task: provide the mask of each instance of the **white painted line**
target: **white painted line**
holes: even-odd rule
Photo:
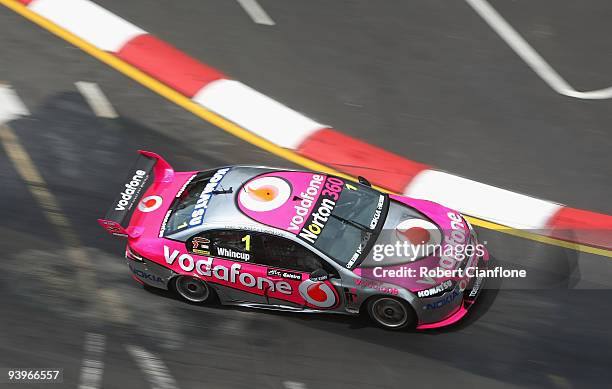
[[[612,97],[612,87],[598,90],[583,92],[577,91],[554,70],[504,18],[485,0],[465,0],[489,25],[532,69],[538,75],[554,90],[563,95],[583,99],[606,99]]]
[[[258,4],[256,0],[237,0],[238,2],[255,23],[265,25],[275,25],[275,23],[268,15],[262,7]]]
[[[105,346],[105,336],[100,334],[90,333],[86,333],[85,350],[85,357],[82,363],[78,389],[97,389],[101,387],[104,365],[103,358]]]
[[[7,122],[15,119],[21,116],[26,116],[31,114],[13,89],[9,85],[0,84],[0,125]]]
[[[306,385],[304,383],[293,381],[285,381],[284,380],[283,385],[286,389],[307,389]]]
[[[145,375],[150,384],[152,389],[177,389],[178,387],[174,379],[170,374],[168,369],[161,359],[154,354],[141,347],[132,345],[128,345],[126,348]]]
[[[113,119],[118,117],[117,113],[98,85],[95,83],[79,81],[75,83],[75,84],[80,93],[81,93],[92,109],[96,116],[100,117]]]

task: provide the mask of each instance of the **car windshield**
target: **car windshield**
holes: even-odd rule
[[[388,199],[386,195],[365,185],[353,183],[345,183],[339,198],[325,226],[313,245],[344,267],[352,268],[358,265],[366,256],[379,233],[385,219],[388,206]]]

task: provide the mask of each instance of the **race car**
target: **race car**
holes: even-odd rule
[[[358,182],[323,173],[252,166],[229,166],[200,171],[177,172],[159,155],[142,149],[119,194],[104,218],[97,221],[112,235],[128,238],[124,256],[133,278],[143,285],[172,291],[190,303],[217,303],[258,308],[311,313],[329,312],[352,315],[367,314],[377,325],[390,329],[443,327],[462,319],[483,289],[484,278],[471,274],[466,269],[487,268],[490,254],[479,244],[474,230],[460,213],[433,202],[384,193],[373,188],[365,178],[360,177]],[[478,246],[479,250],[463,250],[463,257],[457,254],[461,245]]]

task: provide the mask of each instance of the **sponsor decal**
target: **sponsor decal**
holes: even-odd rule
[[[423,290],[417,291],[417,296],[420,298],[426,298],[437,294],[447,290],[447,289],[451,288],[452,284],[452,280],[448,280],[444,282],[443,283],[431,288]]]
[[[316,210],[311,213],[298,236],[304,240],[314,244],[325,226],[334,209],[336,203],[339,199],[344,183],[344,181],[334,177],[328,177],[326,181],[323,189],[315,207]]]
[[[224,168],[216,171],[214,175],[210,179],[202,191],[194,207],[189,224],[190,227],[194,227],[202,224],[204,215],[208,206],[208,204],[212,196],[212,192],[216,189],[220,182],[228,171],[231,169],[229,168]]]
[[[148,177],[146,172],[142,170],[136,170],[135,174],[129,182],[125,185],[125,189],[121,193],[121,198],[118,202],[115,207],[115,211],[121,211],[130,210],[133,205],[133,198],[136,198],[139,193],[142,186],[146,181]]]
[[[175,197],[178,198],[180,198],[185,190],[186,188],[197,175],[198,174],[194,174],[188,179],[177,193]]]
[[[461,215],[455,212],[451,211],[447,213],[447,217],[451,220],[450,224],[451,226],[451,233],[445,239],[446,242],[450,244],[458,244],[466,242],[466,236],[465,229],[466,227],[465,222]]]
[[[396,288],[384,286],[382,283],[376,281],[364,279],[356,279],[355,284],[360,287],[366,289],[375,289],[381,292],[390,294],[394,295],[398,295],[400,291]]]
[[[427,245],[435,245],[440,243],[441,239],[441,234],[437,227],[432,223],[426,220],[415,218],[403,221],[395,227],[395,234],[398,241],[403,242],[405,241],[414,246]]]
[[[277,277],[294,280],[301,281],[302,279],[302,275],[298,273],[290,272],[282,270],[276,269],[268,269],[267,274],[268,276]]]
[[[301,283],[298,288],[300,295],[311,305],[322,308],[330,308],[336,304],[336,297],[330,286],[320,281],[313,281],[309,279]]]
[[[238,259],[246,261],[249,261],[250,257],[249,253],[240,252],[236,251],[226,248],[221,247],[217,247],[216,250],[217,251],[217,255],[225,257],[234,259]]]
[[[305,191],[296,196],[300,203],[294,206],[295,212],[289,224],[288,230],[298,232],[304,224],[305,218],[309,214],[314,202],[320,191],[325,177],[314,173],[310,182]]]
[[[370,232],[364,232],[361,237],[361,240],[359,245],[357,249],[350,259],[346,264],[346,268],[350,269],[358,259],[360,257],[368,243],[372,235]]]
[[[382,212],[385,197],[381,194],[372,220],[370,224],[370,229],[372,230],[376,229],[377,226]]]
[[[128,237],[128,235],[120,224],[114,221],[110,220],[101,220],[100,222],[106,230],[110,233],[115,236],[122,237]]]
[[[163,201],[161,197],[156,195],[152,195],[146,197],[142,199],[138,206],[139,211],[147,213],[150,212],[157,210],[162,204]]]
[[[480,289],[481,286],[484,279],[484,277],[479,277],[475,279],[475,280],[471,290],[469,294],[469,297],[475,297]]]
[[[206,238],[202,237],[194,237],[191,243],[192,245],[192,252],[202,255],[209,255],[210,253],[210,247],[209,249],[210,240]]]
[[[164,282],[162,278],[153,274],[148,273],[144,271],[137,269],[130,264],[129,263],[129,267],[133,274],[142,279],[156,283],[163,284]]]
[[[424,310],[437,309],[442,307],[454,301],[457,297],[461,295],[460,291],[454,290],[456,291],[454,291],[443,298],[435,302],[426,304],[423,308]]]
[[[250,232],[258,232],[279,236],[285,236],[282,232],[274,230],[270,230],[269,228],[253,225],[255,226],[248,225],[244,226],[240,225],[229,224],[225,225],[219,227],[225,229],[242,230]]]
[[[448,211],[447,216],[451,221],[451,231],[445,238],[445,242],[452,247],[463,245],[467,240],[467,236],[465,230],[465,224],[461,215],[452,211]],[[463,258],[459,259],[454,255],[447,255],[446,251],[442,254],[440,258],[439,266],[444,269],[453,269],[458,261],[460,262]]]
[[[163,237],[164,233],[166,228],[167,222],[173,210],[169,209],[166,214],[162,222],[159,233],[158,237],[160,238]]]
[[[247,209],[256,212],[267,212],[278,208],[284,204],[289,200],[291,193],[291,187],[287,181],[279,177],[268,176],[254,179],[244,186],[240,192],[238,198],[239,203]]]
[[[461,215],[453,211],[449,211],[446,216],[450,219],[451,231],[445,239],[445,242],[452,247],[464,244],[467,240],[467,236],[465,232],[465,224]],[[438,268],[450,270],[455,268],[457,262],[462,260],[455,257],[455,255],[449,255],[445,250],[440,257]],[[417,280],[417,282],[434,285],[435,281],[432,277],[427,277],[423,279]]]
[[[164,256],[167,264],[171,265],[177,262],[182,270],[186,272],[190,272],[194,271],[199,275],[204,276],[249,288],[254,288],[258,290],[272,292],[276,291],[283,294],[291,295],[293,290],[290,284],[286,281],[275,281],[265,277],[255,276],[248,272],[242,272],[242,264],[236,263],[232,264],[229,268],[222,265],[215,265],[214,258],[210,257],[196,260],[190,255],[186,253],[180,253],[177,249],[170,252],[170,248],[164,244]]]

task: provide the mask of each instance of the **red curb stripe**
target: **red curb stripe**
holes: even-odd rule
[[[548,223],[548,227],[552,229],[550,235],[554,237],[579,243],[595,245],[603,248],[612,249],[612,216],[569,207],[563,207],[554,215]]]
[[[329,128],[325,128],[316,132],[305,140],[296,151],[301,155],[355,176],[364,176],[374,184],[381,186],[396,192],[403,193],[409,182],[419,173],[430,168],[430,166],[408,160],[400,156],[346,135]]]
[[[127,42],[116,55],[120,58],[188,97],[192,97],[203,87],[209,83],[218,79],[227,78],[223,73],[198,61],[165,42],[149,34],[143,34]]]
[[[34,0],[17,0],[21,3],[25,5],[31,4],[30,3]]]

